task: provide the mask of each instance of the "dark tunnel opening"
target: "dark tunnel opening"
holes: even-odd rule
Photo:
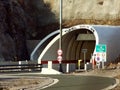
[[[82,60],[84,59],[84,55],[83,54],[82,49],[87,49],[86,55],[86,59],[89,63],[91,56],[91,54],[93,54],[95,48],[95,44],[96,42],[94,34],[90,30],[84,29],[77,29],[79,30],[75,30],[71,32],[66,34],[66,35],[63,36],[62,41],[62,48],[64,53],[63,55],[63,59],[66,60],[77,60],[82,59]]]

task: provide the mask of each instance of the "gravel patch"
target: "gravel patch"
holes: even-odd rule
[[[0,90],[37,90],[43,87],[52,83],[53,83],[54,80],[51,78],[45,78],[47,77],[43,78],[44,77],[38,78],[33,78],[24,77],[20,78],[1,78],[0,81]]]

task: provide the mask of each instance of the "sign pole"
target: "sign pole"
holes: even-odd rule
[[[87,49],[82,49],[82,51],[84,55],[84,70],[86,70],[86,55]]]
[[[104,69],[104,61],[102,61],[102,69]]]
[[[60,29],[60,33],[59,46],[59,50],[62,50],[62,0],[60,0],[60,15],[59,19],[60,18],[59,23],[60,27],[59,25]],[[62,72],[63,72],[62,67],[62,59],[59,63],[59,71]]]
[[[106,44],[100,44],[96,45],[96,58],[97,62],[101,62],[102,66],[102,69],[106,68],[105,67],[105,65],[104,65],[106,61],[106,53],[107,47],[106,49]]]
[[[60,15],[59,20],[60,18],[59,23],[60,27],[59,25],[60,30],[60,34],[59,45],[59,49],[62,49],[62,0],[60,0]]]

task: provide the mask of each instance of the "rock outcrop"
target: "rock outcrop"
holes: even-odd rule
[[[25,22],[26,22],[23,9],[21,7],[17,2],[8,0],[0,0],[0,13],[1,11],[0,16],[0,47],[1,45],[0,54],[1,57],[0,58],[2,60],[11,61],[20,60],[24,60],[29,59],[29,57],[26,45],[26,37],[25,33],[27,28],[26,28],[27,26]]]

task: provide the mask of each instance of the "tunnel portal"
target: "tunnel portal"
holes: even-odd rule
[[[84,56],[82,52],[82,49],[87,49],[86,58],[88,60],[90,60],[91,56],[91,54],[96,54],[95,47],[95,46],[99,44],[103,44],[107,45],[107,54],[106,63],[111,63],[109,62],[114,61],[118,59],[120,55],[119,50],[120,43],[118,42],[120,38],[119,36],[120,30],[120,26],[113,26],[95,25],[77,25],[69,28],[66,28],[62,29],[62,39],[63,61],[68,61],[72,60],[76,61],[80,59],[84,60]],[[52,61],[52,62],[56,60],[57,62],[57,56],[58,58],[57,52],[59,48],[60,30],[56,30],[48,35],[42,40],[41,40],[33,51],[31,55],[31,60],[35,60],[39,63],[41,63],[41,61]],[[71,68],[75,70],[74,66],[72,64]],[[54,64],[53,66],[55,66]],[[57,66],[58,68],[58,65]]]
[[[86,58],[86,60],[90,61],[91,56],[94,52],[95,48],[95,44],[96,45],[98,41],[98,39],[96,43],[96,37],[95,34],[96,34],[94,29],[87,26],[86,27],[76,26],[77,27],[73,27],[68,29],[63,30],[62,41],[62,47],[63,53],[62,57],[63,55],[63,60],[77,60],[82,59],[83,61],[84,57],[84,56],[82,52],[82,49],[87,49]],[[60,35],[58,34],[59,35],[55,35],[57,36],[53,38],[43,51],[38,59],[38,61],[45,60],[57,60],[57,51],[59,48],[59,41]]]

